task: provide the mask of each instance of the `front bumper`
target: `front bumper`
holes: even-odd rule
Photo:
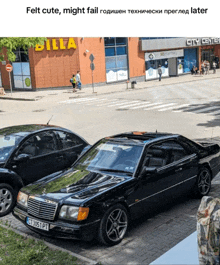
[[[72,224],[60,221],[55,221],[53,222],[39,219],[33,216],[28,215],[28,213],[22,210],[17,207],[15,207],[12,213],[14,217],[20,221],[27,227],[35,232],[45,236],[51,237],[62,238],[75,239],[89,241],[93,239],[97,234],[98,227],[101,220],[97,220],[93,222],[86,224]],[[27,216],[28,217],[32,218],[38,221],[44,222],[49,224],[49,231],[42,230],[31,226],[26,223]]]

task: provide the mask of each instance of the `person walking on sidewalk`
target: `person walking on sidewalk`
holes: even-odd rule
[[[159,81],[161,81],[162,73],[161,65],[159,65],[158,69]]]
[[[77,71],[76,78],[76,82],[77,88],[81,90],[81,84],[80,71]]]
[[[213,69],[213,74],[217,73],[216,72],[216,62],[214,60],[212,65]]]
[[[76,78],[74,74],[73,77],[69,80],[72,80],[73,92],[76,92]]]
[[[204,76],[205,70],[205,66],[204,61],[202,61],[201,68],[201,72]]]
[[[207,70],[207,74],[209,74],[210,66],[210,64],[208,60],[206,63]]]

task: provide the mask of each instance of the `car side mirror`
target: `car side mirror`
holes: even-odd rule
[[[16,157],[14,157],[14,161],[19,162],[24,162],[28,160],[28,158],[29,160],[31,156],[28,154],[20,154]]]
[[[140,176],[143,177],[149,176],[154,174],[157,173],[157,168],[155,167],[148,167],[144,166],[141,172]]]

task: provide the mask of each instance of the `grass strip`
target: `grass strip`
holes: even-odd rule
[[[9,229],[0,226],[0,265],[43,265],[51,265],[49,264],[58,265],[67,265],[65,264],[77,265],[77,258],[72,256],[68,253],[57,250],[53,250],[46,246],[43,241],[36,241],[33,239],[29,239],[22,236]]]

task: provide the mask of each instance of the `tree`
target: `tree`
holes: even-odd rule
[[[3,48],[6,48],[7,59],[12,62],[15,61],[16,57],[13,51],[14,51],[18,48],[23,48],[24,50],[28,50],[28,48],[33,47],[35,47],[37,44],[42,45],[46,39],[45,37],[1,37],[0,40],[0,61],[6,60],[5,59],[5,57],[3,53]]]

